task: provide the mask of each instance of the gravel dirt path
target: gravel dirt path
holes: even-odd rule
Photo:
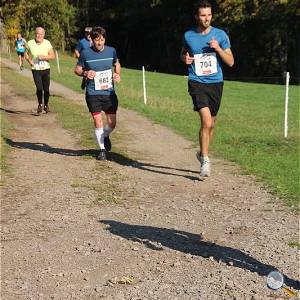
[[[160,299],[164,300],[213,299],[289,299],[284,290],[272,291],[266,287],[266,275],[273,270],[278,270],[285,275],[286,284],[294,290],[299,290],[299,252],[296,247],[289,246],[290,241],[298,241],[299,227],[298,216],[280,203],[251,177],[242,175],[235,165],[213,158],[213,176],[203,181],[198,180],[199,167],[192,144],[168,129],[152,122],[131,111],[120,109],[118,129],[123,138],[115,143],[126,155],[119,153],[113,148],[108,162],[100,162],[95,160],[90,149],[83,149],[76,138],[58,124],[55,112],[36,117],[31,112],[36,105],[36,99],[26,99],[9,85],[2,73],[1,84],[2,109],[14,126],[11,137],[6,141],[11,147],[8,159],[10,171],[2,176],[1,207],[1,299],[9,300],[24,299]],[[84,104],[83,97],[58,84],[51,82],[51,92]],[[31,76],[30,72],[22,71],[23,76]],[[17,68],[13,64],[3,61],[12,68]]]

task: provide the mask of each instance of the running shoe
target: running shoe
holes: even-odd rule
[[[104,138],[104,146],[106,151],[110,151],[112,146],[111,143],[109,136],[105,137]]]
[[[106,151],[105,149],[101,149],[99,152],[98,157],[97,155],[97,160],[107,160]]]
[[[44,108],[45,113],[49,113],[50,111],[49,106],[47,105],[45,105]]]
[[[20,68],[21,72],[24,68],[23,65],[21,65]]]
[[[200,171],[200,176],[203,177],[209,177],[211,172],[211,164],[209,159],[208,158],[206,159],[203,158],[203,163],[201,164]]]
[[[37,108],[37,114],[41,114],[43,110],[42,105],[39,104]]]

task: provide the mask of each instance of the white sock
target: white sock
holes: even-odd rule
[[[104,137],[106,137],[110,135],[110,134],[113,130],[113,128],[111,128],[107,123],[104,127]]]
[[[95,132],[97,143],[100,149],[105,149],[104,144],[104,129],[102,128],[95,128]]]

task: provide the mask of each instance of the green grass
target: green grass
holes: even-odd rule
[[[1,175],[3,171],[4,172],[8,171],[7,159],[7,155],[9,151],[10,148],[9,147],[5,141],[7,139],[10,137],[10,133],[12,128],[12,124],[10,123],[8,119],[5,115],[1,109],[0,117],[1,129],[1,148],[0,146],[1,152],[1,166],[0,164],[1,170]],[[2,98],[1,100],[1,107],[3,107]]]
[[[287,244],[291,247],[294,247],[298,249],[296,250],[300,250],[300,243],[295,241],[292,241]]]
[[[280,85],[246,83],[236,82],[225,82],[221,109],[219,114],[215,133],[215,138],[210,150],[214,155],[239,164],[246,174],[254,174],[257,179],[266,184],[269,190],[284,200],[287,205],[299,207],[299,110],[300,86],[290,86],[289,95],[289,128],[287,140],[283,136],[284,102],[285,87]],[[116,86],[120,105],[139,112],[155,121],[171,128],[185,137],[197,144],[199,124],[199,118],[192,110],[191,100],[187,92],[187,78],[183,76],[146,72],[147,96],[148,102],[145,106],[143,102],[142,75],[140,70],[122,69],[122,82]],[[52,64],[51,75],[53,79],[76,91],[80,91],[80,85],[81,79],[72,73],[76,62],[75,58],[67,55],[60,55],[61,74],[58,74],[55,61]]]

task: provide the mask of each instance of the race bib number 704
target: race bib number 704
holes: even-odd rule
[[[109,69],[107,70],[96,72],[96,76],[94,77],[95,89],[96,90],[106,90],[112,88],[112,71],[113,70]]]
[[[202,54],[195,54],[194,56],[195,68],[195,72],[197,76],[203,76],[212,74],[217,73],[217,60],[216,53],[204,53]]]

